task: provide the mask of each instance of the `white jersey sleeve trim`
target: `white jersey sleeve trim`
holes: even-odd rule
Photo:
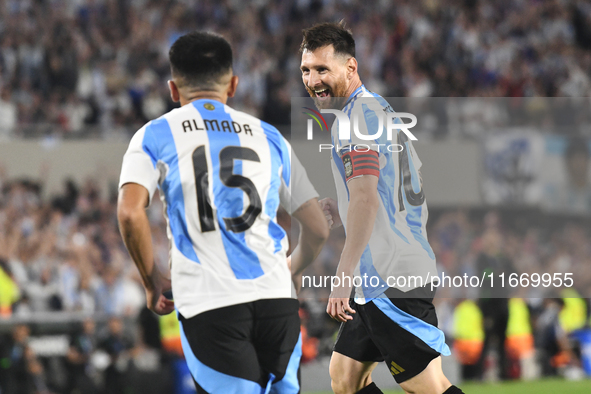
[[[148,124],[137,131],[131,140],[128,148],[123,158],[121,173],[119,183],[119,190],[124,184],[131,183],[136,183],[146,188],[149,194],[149,202],[150,204],[158,184],[159,172],[155,164],[156,157],[152,158],[143,148],[143,142]]]
[[[291,169],[289,183],[281,176],[280,199],[281,205],[290,215],[298,209],[302,205],[309,200],[319,196],[317,192],[308,177],[305,169],[299,160],[296,154],[292,150],[290,144],[284,139],[290,158],[290,165]]]

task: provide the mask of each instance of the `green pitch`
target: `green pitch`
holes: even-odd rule
[[[591,379],[574,382],[557,379],[547,379],[543,380],[530,382],[512,382],[492,384],[484,383],[477,384],[473,383],[465,383],[460,386],[466,394],[554,394],[558,393],[579,394],[587,394],[591,393]],[[385,391],[384,394],[401,394],[403,391]],[[331,392],[308,392],[307,394],[331,394]]]

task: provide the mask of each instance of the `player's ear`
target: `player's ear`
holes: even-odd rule
[[[237,87],[239,81],[239,77],[235,75],[233,75],[231,79],[230,83],[228,87],[227,94],[228,97],[234,97]]]
[[[168,86],[169,88],[172,101],[175,102],[175,103],[180,101],[180,94],[178,88],[173,80],[168,80]]]
[[[354,57],[350,57],[347,61],[346,63],[347,71],[347,75],[350,79],[357,74],[358,69],[358,65],[357,61]]]

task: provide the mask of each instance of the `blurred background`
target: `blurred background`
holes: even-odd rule
[[[443,365],[452,382],[473,381],[466,392],[582,392],[591,392],[591,338],[589,310],[591,291],[591,149],[591,4],[585,1],[535,0],[456,0],[372,1],[336,0],[174,1],[124,0],[0,0],[0,393],[190,393],[193,385],[183,360],[175,315],[159,318],[147,310],[138,274],[119,237],[115,214],[119,169],[129,139],[144,123],[174,108],[167,91],[168,49],[177,37],[196,28],[221,32],[233,44],[235,73],[240,77],[238,93],[228,104],[277,126],[291,140],[298,155],[306,155],[304,137],[290,134],[291,97],[305,97],[299,71],[301,30],[317,22],[345,20],[355,36],[361,77],[367,88],[388,97],[404,97],[406,105],[418,110],[417,144],[430,211],[428,234],[440,268],[451,274],[479,273],[491,266],[522,273],[575,272],[575,285],[550,299],[533,286],[509,299],[486,300],[468,291],[442,292],[436,301],[440,324],[454,353]],[[304,348],[303,391],[329,390],[327,363],[338,326],[324,313],[327,289],[304,289],[301,295]],[[166,267],[169,249],[161,203],[155,198],[149,210],[157,262]],[[309,275],[333,275],[343,243],[343,233],[336,230]],[[309,167],[308,172],[322,196],[332,195],[329,183]],[[376,373],[382,387],[396,387],[385,369]],[[527,381],[518,386],[490,383],[509,380]],[[288,229],[289,219],[280,216]]]

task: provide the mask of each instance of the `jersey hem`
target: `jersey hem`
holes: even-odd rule
[[[177,307],[178,312],[187,319],[191,318],[201,313],[229,306],[251,302],[264,299],[293,299],[294,297],[290,296],[286,296],[286,289],[279,289],[277,290],[268,292],[264,295],[257,293],[253,293],[246,295],[241,293],[239,296],[220,299],[198,305],[188,305]],[[195,294],[195,298],[199,297]]]

